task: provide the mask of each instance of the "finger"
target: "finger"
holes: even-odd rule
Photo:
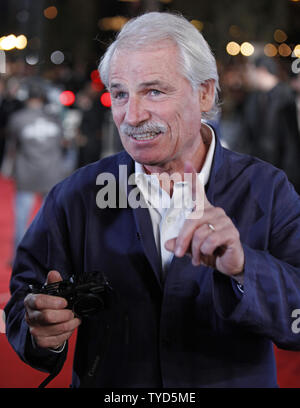
[[[165,242],[165,249],[171,252],[174,252],[175,251],[176,241],[177,237],[170,239]]]
[[[81,320],[77,318],[74,318],[70,320],[63,323],[56,324],[47,326],[48,327],[42,326],[30,326],[30,333],[35,337],[41,336],[42,337],[53,336],[57,336],[73,331],[81,324]]]
[[[59,272],[55,270],[50,270],[47,276],[46,284],[49,284],[61,281],[63,280]]]
[[[200,249],[203,243],[208,236],[214,232],[208,227],[208,224],[205,224],[196,229],[196,230],[193,235],[192,239],[191,246],[192,261],[193,265],[200,265],[201,263],[202,258],[203,254]]]
[[[218,254],[213,251],[207,254],[202,251],[202,246],[208,239],[211,235],[218,236],[218,234],[222,234],[222,230],[225,229],[225,236],[227,233],[227,228],[232,226],[231,222],[229,218],[223,216],[223,210],[218,211],[216,207],[214,210],[214,214],[216,214],[216,209],[218,212],[218,216],[213,216],[213,221],[216,226],[214,229],[211,229],[210,226],[209,217],[206,223],[198,227],[193,233],[191,245],[192,261],[194,265],[198,265],[204,261],[205,255],[220,255],[220,253]],[[213,239],[213,237],[210,238]]]
[[[68,306],[67,305],[67,300],[61,297],[42,294],[28,294],[24,300],[25,307],[34,310],[53,309],[57,310],[59,309],[63,309]]]
[[[218,230],[210,230],[208,223],[202,226],[196,230],[193,236],[191,247],[192,251],[192,261],[193,265],[197,265],[204,264],[214,266],[216,261],[216,257],[221,257],[225,252],[229,244],[234,241],[235,234],[232,227],[226,218],[219,218]],[[222,220],[224,222],[221,224]]]
[[[186,219],[180,231],[176,241],[175,251],[174,252],[177,257],[181,257],[187,252],[189,247],[190,247],[193,236],[196,229],[203,225],[212,224],[222,225],[222,223],[227,222],[225,219],[223,210],[214,207],[210,207],[200,219]]]
[[[205,255],[212,255],[214,254],[220,256],[224,253],[224,249],[229,246],[235,241],[236,237],[235,231],[229,224],[219,231],[211,234],[205,239],[200,248],[200,251]]]
[[[61,323],[69,321],[74,319],[74,314],[71,310],[67,309],[56,310],[50,309],[40,311],[38,310],[31,310],[27,311],[26,316],[26,320],[29,325],[34,326],[38,326],[36,325],[42,326]]]
[[[34,339],[37,345],[38,346],[42,348],[50,348],[54,349],[58,348],[64,344],[64,342],[70,338],[74,331],[72,331],[56,336],[42,336],[34,337]]]
[[[198,224],[195,220],[186,220],[183,225],[175,242],[175,246],[173,250],[173,251],[177,257],[181,257],[185,255],[185,254],[188,250],[190,246],[194,232],[199,226],[199,222]]]

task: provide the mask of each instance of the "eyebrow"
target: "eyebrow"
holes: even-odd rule
[[[109,90],[115,89],[119,89],[122,88],[122,85],[118,83],[112,83],[109,88]]]
[[[158,80],[154,80],[152,81],[144,82],[139,85],[138,87],[141,88],[146,88],[156,86],[166,87],[166,85],[160,81]]]
[[[154,80],[152,81],[148,81],[144,82],[139,85],[138,86],[139,89],[149,88],[153,87],[157,87],[167,91],[174,91],[175,89],[171,84],[158,80]]]
[[[138,85],[138,89],[141,89],[153,87],[157,86],[167,90],[172,90],[176,89],[174,88],[169,84],[167,84],[159,80],[154,80],[152,81],[147,81],[142,83]],[[120,89],[125,87],[122,84],[118,83],[112,83],[110,87],[111,91],[113,89]]]

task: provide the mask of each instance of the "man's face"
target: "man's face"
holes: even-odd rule
[[[179,71],[178,54],[177,47],[169,41],[165,42],[144,50],[134,51],[118,49],[111,60],[110,85],[113,117],[120,134],[121,140],[126,151],[137,161],[147,166],[155,166],[167,169],[174,168],[178,171],[182,170],[184,161],[190,159],[195,154],[201,143],[200,129],[201,125],[201,91],[193,91],[190,84]]]

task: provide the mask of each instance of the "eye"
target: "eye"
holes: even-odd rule
[[[156,89],[151,89],[149,92],[150,96],[158,96],[162,94],[162,92]]]
[[[116,92],[112,92],[112,98],[116,100],[121,100],[126,98],[127,96],[127,92],[122,91],[118,91]]]

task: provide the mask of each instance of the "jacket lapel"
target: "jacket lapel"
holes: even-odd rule
[[[138,189],[137,185],[133,183],[134,163],[130,156],[126,154],[125,157],[126,163],[118,163],[121,164],[126,164],[128,173],[126,174],[120,174],[119,183],[119,193],[127,197],[127,206],[132,209],[136,226],[137,237],[141,243],[142,249],[154,272],[157,282],[162,290],[162,271],[161,258],[158,253],[154,237],[152,223],[149,211],[141,193],[137,190],[138,194],[134,194],[136,201],[141,204],[136,208],[131,208],[129,197],[131,193],[135,193],[132,189]]]
[[[133,211],[137,229],[137,233],[142,245],[145,254],[148,260],[151,265],[154,272],[157,280],[161,289],[162,289],[162,272],[161,259],[158,253],[153,233],[153,230],[151,218],[149,212],[147,208],[137,208],[133,210]]]

